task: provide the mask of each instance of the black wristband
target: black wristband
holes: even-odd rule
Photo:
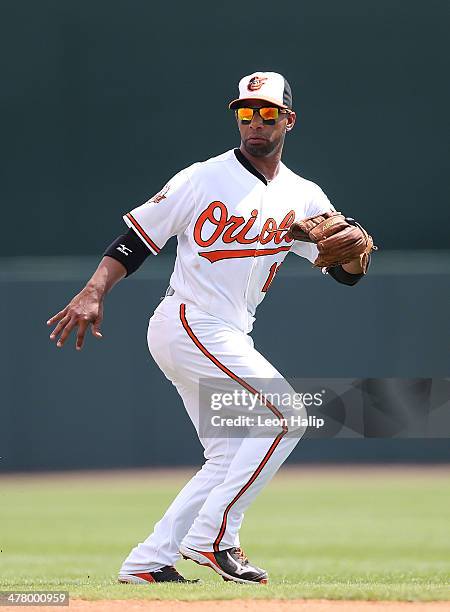
[[[127,233],[120,236],[106,249],[103,255],[111,257],[121,263],[126,268],[127,272],[126,277],[130,275],[137,270],[151,253],[150,250],[131,228]]]
[[[363,278],[364,274],[354,274],[350,273],[343,269],[341,265],[328,268],[327,272],[338,282],[349,286],[353,286]]]

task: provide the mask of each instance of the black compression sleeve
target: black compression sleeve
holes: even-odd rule
[[[352,286],[356,284],[364,275],[363,273],[359,274],[352,274],[343,269],[341,265],[328,268],[328,273],[338,282],[345,285]]]
[[[126,276],[130,275],[137,270],[151,253],[150,250],[131,228],[127,233],[120,236],[106,249],[103,255],[111,257],[121,263],[126,268],[127,272]]]

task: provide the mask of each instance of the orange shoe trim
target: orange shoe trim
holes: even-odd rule
[[[156,581],[152,575],[150,574],[152,573],[144,572],[142,573],[135,573],[131,574],[133,575],[140,578],[145,580],[148,582],[152,583],[156,582]]]

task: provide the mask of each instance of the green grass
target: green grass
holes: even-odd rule
[[[267,487],[246,514],[241,534],[241,542],[250,559],[270,571],[270,584],[262,587],[225,583],[212,571],[182,560],[176,566],[187,577],[202,577],[202,585],[129,586],[116,584],[117,570],[132,546],[145,538],[187,477],[183,474],[162,478],[149,474],[87,477],[0,479],[0,589],[69,590],[71,596],[93,599],[155,598],[160,599],[307,598],[400,600],[450,600],[450,512],[450,490],[448,473],[430,470],[403,474],[397,470],[355,473],[346,471],[324,472],[286,470]]]

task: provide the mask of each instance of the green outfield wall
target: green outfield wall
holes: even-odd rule
[[[449,372],[448,329],[450,263],[448,145],[450,14],[446,0],[305,0],[275,5],[265,0],[250,6],[199,0],[158,3],[151,1],[3,0],[0,10],[1,93],[0,186],[3,226],[0,244],[0,311],[4,335],[0,347],[0,471],[201,464],[202,450],[175,390],[154,365],[146,346],[147,321],[166,287],[173,264],[175,240],[108,297],[101,343],[90,338],[82,354],[68,346],[60,352],[49,341],[45,320],[85,284],[105,247],[125,228],[121,215],[156,193],[172,174],[196,161],[209,158],[239,144],[234,117],[227,108],[241,76],[257,70],[281,71],[291,82],[298,122],[286,143],[284,160],[294,171],[320,184],[338,210],[354,217],[370,230],[380,248],[368,277],[354,289],[341,286],[291,255],[283,266],[259,312],[254,331],[255,345],[287,377],[447,377]],[[339,439],[301,441],[289,462],[450,461],[450,445],[443,439]]]
[[[47,318],[60,309],[84,284],[97,263],[95,258],[0,259],[0,310],[3,327],[0,348],[0,371],[2,375],[0,406],[0,471],[178,465],[202,463],[202,450],[176,391],[161,373],[147,351],[146,334],[148,319],[166,288],[174,257],[162,255],[150,258],[136,274],[121,282],[107,298],[102,341],[89,337],[83,352],[75,352],[73,341],[60,351],[48,340]],[[344,287],[292,254],[288,256],[259,311],[253,334],[255,345],[286,377],[401,377],[447,377],[449,369],[448,330],[448,305],[450,301],[450,252],[423,252],[376,254],[369,275],[356,287]],[[407,462],[441,462],[450,460],[449,438],[435,439],[338,439],[301,441],[289,460],[293,462]]]

